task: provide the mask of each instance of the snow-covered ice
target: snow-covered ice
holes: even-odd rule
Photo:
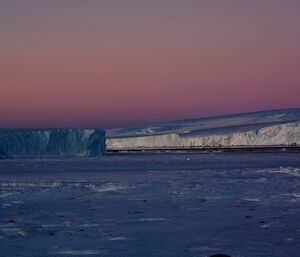
[[[207,257],[220,252],[231,256],[252,257],[298,257],[300,252],[299,229],[300,208],[299,193],[299,180],[300,162],[299,153],[285,152],[275,153],[208,153],[204,154],[190,153],[147,153],[117,154],[96,158],[0,160],[0,253],[0,257],[36,257],[73,256],[134,257],[146,256],[167,257]]]

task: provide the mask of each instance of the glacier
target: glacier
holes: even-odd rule
[[[31,157],[47,157],[54,156],[58,157],[77,156],[96,156],[103,155],[105,151],[105,134],[104,130],[96,129],[98,130],[90,129],[2,129],[0,132],[0,158]]]
[[[188,149],[228,147],[267,147],[271,146],[280,147],[300,146],[300,109],[294,109],[290,110],[280,110],[221,116],[157,124],[143,127],[114,129],[107,131],[108,138],[106,140],[106,144],[107,150],[116,150],[121,151],[125,150],[170,149]]]
[[[182,148],[185,149],[205,147],[226,147],[255,146],[259,147],[268,146],[296,146],[300,145],[300,124],[296,123],[295,124],[277,125],[266,127],[256,130],[252,130],[245,132],[219,135],[201,136],[187,136],[185,137],[178,134],[169,134],[149,136],[126,138],[115,138],[106,140],[107,150],[127,150],[150,149],[178,149]]]
[[[147,125],[126,128],[115,128],[103,130],[99,129],[76,129],[72,128],[42,129],[0,129],[0,159],[9,158],[55,157],[82,156],[100,156],[104,154],[106,150],[111,151],[142,150],[165,150],[213,148],[266,147],[300,147],[300,109],[289,109],[285,110],[277,110],[227,115],[185,120],[165,122]]]

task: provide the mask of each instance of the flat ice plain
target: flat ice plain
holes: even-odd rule
[[[261,152],[253,153],[241,152],[225,153],[135,153],[111,154],[100,158],[32,159],[0,160],[0,257],[98,256],[103,257],[202,257],[220,253],[236,257],[300,257],[300,154],[296,152]]]

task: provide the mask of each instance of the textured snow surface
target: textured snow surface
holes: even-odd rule
[[[0,257],[58,257],[63,256],[130,257],[206,257],[221,253],[234,257],[300,257],[299,221],[300,217],[300,190],[299,186],[300,164],[299,153],[280,152],[276,155],[272,153],[255,153],[236,152],[232,153],[139,153],[106,155],[100,158],[32,159],[0,160]]]
[[[127,150],[156,148],[154,149],[174,148],[178,149],[183,148],[216,147],[249,146],[283,146],[300,145],[300,109],[286,110],[263,112],[240,114],[200,119],[165,123],[160,125],[150,127],[107,130],[108,137],[106,141],[108,150]]]

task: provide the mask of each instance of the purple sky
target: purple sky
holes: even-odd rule
[[[184,0],[119,0],[95,1],[87,0],[0,0],[0,127],[114,127],[219,114],[280,108],[300,107],[300,1],[296,0],[204,0],[200,1]]]

